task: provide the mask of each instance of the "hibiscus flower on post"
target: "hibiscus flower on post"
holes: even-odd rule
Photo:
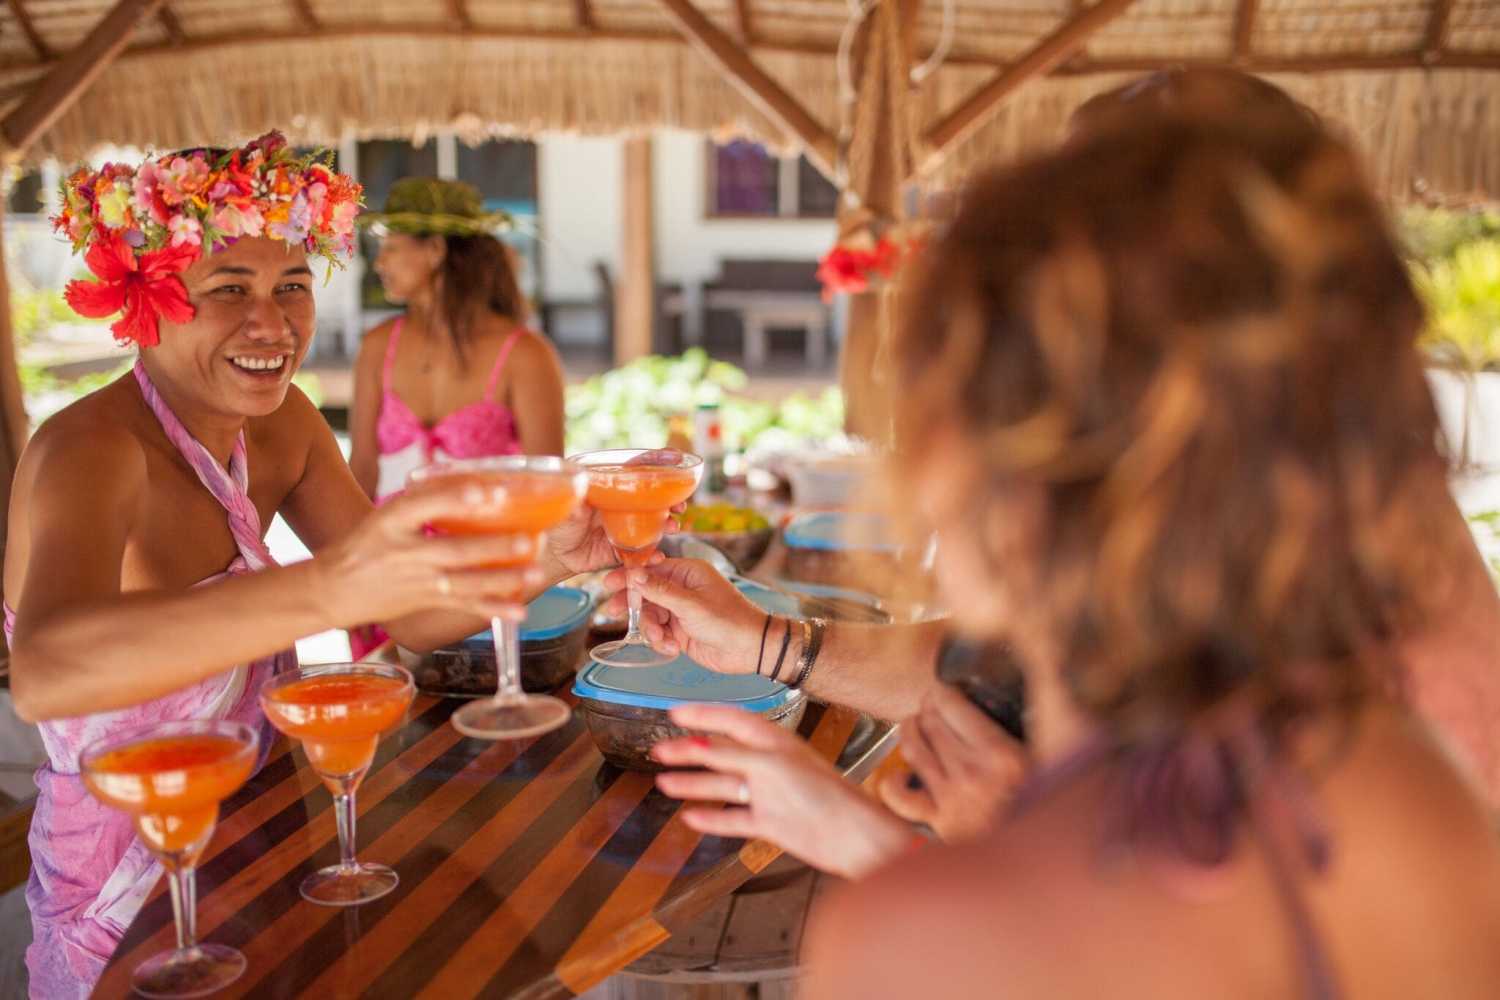
[[[909,227],[890,225],[883,227],[871,219],[842,234],[836,244],[819,262],[817,277],[823,286],[823,300],[830,301],[838,294],[859,294],[878,289],[892,282],[898,270],[909,257],[919,249],[921,240]]]

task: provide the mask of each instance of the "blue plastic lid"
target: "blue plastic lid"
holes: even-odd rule
[[[635,707],[665,710],[686,703],[707,703],[730,704],[752,712],[763,713],[777,709],[798,695],[781,683],[759,675],[726,675],[711,671],[684,655],[663,666],[647,668],[618,668],[592,662],[576,676],[573,690],[580,698]],[[796,599],[746,580],[737,580],[736,584],[745,595],[765,610],[776,614],[797,615],[798,605]]]
[[[563,586],[554,586],[541,594],[527,606],[527,615],[519,632],[521,642],[553,640],[568,634],[586,623],[592,611],[593,601],[589,594],[582,590]],[[465,644],[492,644],[492,631],[485,630],[464,640]]]
[[[892,539],[891,526],[885,517],[878,514],[849,511],[826,511],[800,515],[787,524],[782,535],[787,547],[824,551],[862,551],[895,552],[899,547]]]

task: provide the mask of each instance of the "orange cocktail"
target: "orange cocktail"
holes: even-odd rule
[[[264,709],[274,726],[287,735],[300,741],[312,767],[337,794],[337,784],[351,775],[363,774],[372,762],[379,736],[399,724],[412,699],[411,686],[399,678],[362,672],[315,675],[267,692]]]
[[[462,483],[473,498],[467,510],[432,522],[432,530],[453,535],[506,535],[528,542],[517,556],[483,565],[483,569],[519,569],[541,558],[547,532],[567,519],[578,507],[586,483],[582,471],[557,457],[506,456],[502,457],[445,461],[416,470],[411,477],[412,487],[436,480]],[[455,711],[450,721],[464,735],[488,739],[519,738],[543,733],[564,725],[572,715],[568,705],[555,697],[525,694],[521,683],[518,623],[498,616],[491,619],[491,635],[497,662],[497,692],[493,698],[473,702]],[[522,595],[517,593],[517,611],[521,611]],[[504,590],[495,591],[504,598],[510,595]]]
[[[243,787],[255,767],[259,742],[257,732],[247,724],[222,720],[163,723],[131,731],[92,744],[79,758],[84,784],[99,801],[132,815],[141,840],[161,861],[169,875],[177,932],[177,948],[150,958],[133,972],[135,991],[149,997],[200,996],[229,985],[241,976],[247,962],[237,950],[220,945],[196,943],[193,872],[215,829],[220,803]]]
[[[340,845],[340,862],[307,876],[298,889],[307,900],[326,905],[354,905],[376,899],[396,888],[400,878],[387,866],[355,861],[356,789],[372,763],[379,736],[399,725],[416,694],[411,674],[399,666],[371,664],[334,664],[299,669],[276,675],[261,691],[261,705],[272,724],[288,736],[301,741],[311,766],[333,793]]]
[[[687,500],[697,487],[698,477],[694,469],[675,466],[653,466],[601,465],[587,468],[589,479],[587,502],[599,512],[607,536],[626,565],[642,565],[659,544],[665,530],[665,517],[672,507]]]
[[[661,541],[671,509],[691,497],[702,475],[702,460],[696,456],[672,450],[625,449],[590,452],[570,458],[588,472],[588,504],[599,512],[605,533],[623,564],[628,567],[645,566]],[[646,667],[662,665],[672,660],[651,648],[640,629],[641,596],[634,588],[627,588],[629,614],[627,634],[623,639],[595,646],[590,655],[597,661],[612,666]]]
[[[524,468],[508,469],[502,467],[489,471],[449,471],[445,473],[425,470],[422,479],[441,474],[477,488],[482,498],[461,516],[450,516],[432,521],[431,527],[440,533],[455,535],[510,535],[533,540],[529,549],[512,558],[489,563],[485,568],[503,568],[525,566],[540,558],[547,531],[566,520],[578,504],[577,492],[568,478],[549,471],[532,471]],[[463,468],[460,463],[446,463],[437,469],[455,466]]]

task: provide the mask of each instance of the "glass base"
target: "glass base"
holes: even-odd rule
[[[312,903],[329,906],[355,906],[381,898],[395,889],[399,883],[399,877],[395,871],[382,864],[357,862],[350,868],[337,865],[324,868],[306,877],[298,888],[302,897]]]
[[[590,650],[590,656],[594,661],[611,667],[640,668],[663,666],[674,661],[676,657],[662,654],[643,641],[633,641],[628,638],[602,643]]]
[[[248,965],[245,958],[237,949],[215,944],[201,944],[191,948],[164,952],[149,959],[136,968],[132,976],[132,985],[136,993],[149,998],[183,998],[207,996],[227,987],[239,979]]]
[[[520,694],[501,699],[493,698],[472,702],[456,710],[451,717],[452,725],[466,736],[483,739],[515,739],[539,735],[559,728],[569,721],[572,710],[568,704],[552,696]]]

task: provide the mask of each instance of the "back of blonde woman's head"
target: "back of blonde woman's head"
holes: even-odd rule
[[[1349,152],[1306,115],[1285,108],[1248,109],[1229,124],[1150,111],[1124,127],[1082,133],[1055,155],[986,176],[966,192],[956,218],[925,252],[909,286],[893,349],[899,450],[917,465],[933,432],[958,433],[987,486],[970,499],[975,525],[1007,490],[1041,497],[1034,600],[1064,646],[1072,695],[1093,716],[1127,730],[1174,727],[1240,691],[1288,719],[1315,705],[1356,702],[1370,687],[1369,657],[1419,611],[1434,559],[1420,539],[1420,494],[1442,482],[1435,413],[1415,347],[1422,313],[1381,213]]]

